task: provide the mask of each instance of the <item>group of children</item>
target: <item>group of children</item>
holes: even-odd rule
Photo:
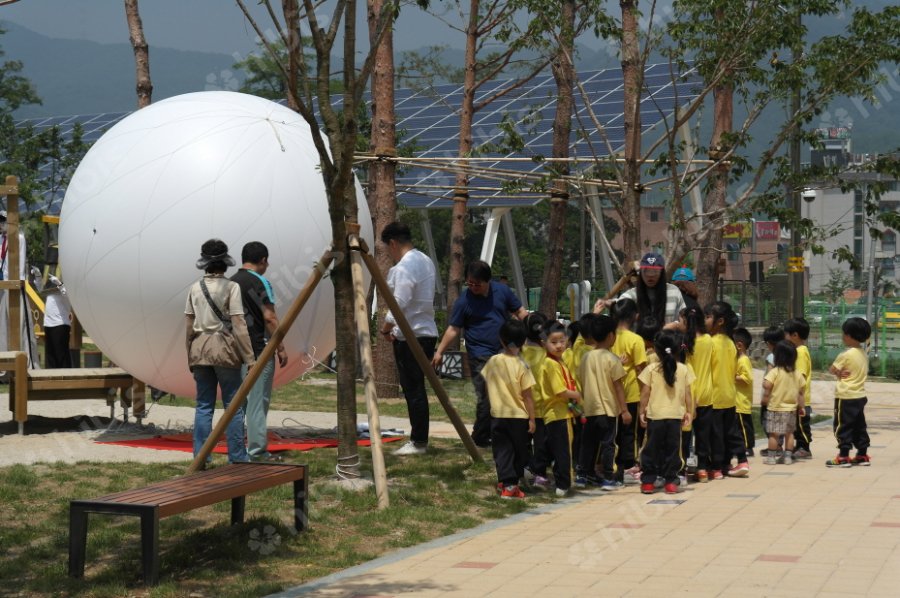
[[[497,490],[503,498],[525,498],[520,485],[523,478],[535,489],[552,489],[547,471],[551,471],[557,497],[565,497],[573,487],[615,490],[639,480],[641,493],[651,494],[661,487],[671,495],[688,479],[687,457],[693,448],[693,477],[697,482],[748,476],[755,443],[751,409],[754,394],[752,365],[748,355],[752,338],[728,303],[719,301],[706,306],[682,309],[678,322],[663,326],[650,317],[639,318],[635,301],[622,298],[611,306],[610,315],[587,314],[568,327],[539,313],[530,313],[524,321],[509,320],[499,329],[503,352],[491,358],[482,370],[491,407],[493,454],[498,476]],[[804,318],[795,318],[763,334],[769,349],[761,402],[761,418],[769,445],[761,452],[766,464],[789,463],[798,458],[811,458],[809,416],[811,360],[806,344],[810,328]],[[864,386],[868,368],[867,354],[860,348],[872,332],[867,321],[853,317],[843,324],[843,340],[847,348],[829,369],[837,378],[834,428],[840,453],[825,464],[832,467],[868,465]],[[848,454],[854,445],[858,452],[852,459]]]

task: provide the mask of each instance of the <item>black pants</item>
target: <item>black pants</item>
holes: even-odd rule
[[[641,480],[642,484],[653,483],[660,475],[668,483],[677,481],[679,472],[684,466],[681,451],[681,431],[682,423],[680,419],[648,420],[646,444],[641,453]]]
[[[627,425],[619,421],[617,428],[617,434],[616,443],[618,447],[616,479],[622,481],[624,475],[624,471],[634,466],[642,444],[645,430],[640,425],[639,420],[637,415],[639,406],[639,402],[633,402],[626,405],[632,417],[632,422]]]
[[[546,444],[550,458],[553,462],[553,470],[556,487],[563,490],[570,489],[572,481],[572,461],[571,456],[572,434],[572,419],[564,419],[545,423],[546,439]]]
[[[713,470],[727,471],[730,467],[731,455],[736,456],[739,463],[746,461],[746,449],[742,438],[738,430],[737,420],[735,407],[721,409],[713,409],[711,437]]]
[[[712,450],[713,406],[697,406],[697,414],[693,424],[695,453],[697,457],[697,466],[698,470],[709,470],[713,468],[712,457]]]
[[[476,395],[476,417],[472,431],[472,440],[477,446],[484,447],[489,446],[491,441],[491,421],[490,406],[486,389],[486,383],[481,372],[489,357],[475,357],[469,354],[468,359],[472,380]]]
[[[519,418],[493,418],[491,425],[491,436],[492,452],[496,468],[498,481],[506,485],[516,485],[524,474],[524,470],[529,458],[529,445],[528,420]]]
[[[812,440],[811,429],[811,410],[809,405],[806,405],[803,417],[797,412],[797,424],[794,432],[795,442],[795,451],[802,449],[810,452],[810,445]]]
[[[686,460],[691,452],[691,445],[693,434],[693,429],[687,431],[683,430],[681,432],[681,452],[682,458],[685,462],[680,473],[685,474],[687,473],[687,467]]]
[[[738,431],[742,438],[744,446],[747,451],[755,447],[755,432],[752,414],[742,413],[736,413],[736,420]]]
[[[45,327],[45,367],[49,369],[56,368],[69,368],[73,367],[69,345],[71,325],[60,325],[60,326]]]
[[[429,426],[430,422],[428,401],[424,374],[415,358],[407,341],[393,340],[393,350],[398,372],[398,377],[407,405],[411,427],[410,440],[419,445],[427,444],[429,436]],[[430,360],[433,356],[437,339],[433,337],[416,337],[426,356]]]
[[[592,477],[596,475],[598,461],[600,465],[600,477],[605,480],[613,480],[615,475],[616,437],[618,417],[613,416],[599,415],[588,417],[583,427],[576,470],[578,475]]]
[[[550,461],[547,446],[546,430],[543,418],[535,418],[535,432],[532,439],[532,446],[533,444],[532,455],[529,464],[529,469],[534,475],[539,476],[546,477],[547,471]]]
[[[858,455],[866,455],[870,442],[864,412],[864,408],[867,403],[867,397],[856,399],[835,399],[833,428],[835,437],[838,443],[839,455],[845,457],[849,456],[851,448],[855,447]]]
[[[762,428],[763,433],[765,434],[766,438],[768,437],[767,424],[766,426],[767,416],[768,411],[767,406],[763,405],[760,408],[760,421]]]

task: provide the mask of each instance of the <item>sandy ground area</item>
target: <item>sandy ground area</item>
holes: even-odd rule
[[[95,441],[131,439],[191,431],[193,424],[193,408],[168,406],[164,401],[157,404],[148,403],[148,415],[139,426],[133,417],[127,423],[122,421],[122,409],[117,404],[114,421],[110,419],[110,409],[103,400],[32,401],[29,405],[29,418],[24,435],[17,434],[17,426],[9,410],[0,410],[0,466],[62,461],[72,463],[81,461],[104,462],[174,462],[191,460],[186,452],[136,448],[99,444]],[[311,428],[316,431],[333,429],[337,423],[333,413],[281,411],[272,411],[269,415],[269,428],[295,435]],[[881,403],[898,403],[898,383],[868,382],[869,410]],[[825,380],[815,380],[812,391],[812,404],[817,413],[830,414],[832,408],[834,382]],[[450,423],[431,422],[432,436],[454,438],[457,434]],[[408,431],[408,419],[384,416],[381,420],[381,428]],[[755,389],[761,389],[762,372],[757,369]],[[0,405],[8,405],[8,396],[4,392],[0,397]],[[366,414],[359,414],[359,423],[367,423]],[[221,409],[216,412],[216,420],[222,413]]]

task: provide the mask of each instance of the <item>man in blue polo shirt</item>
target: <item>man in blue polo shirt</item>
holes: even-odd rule
[[[512,316],[522,320],[529,313],[508,286],[491,280],[491,268],[485,261],[477,260],[468,264],[465,273],[466,288],[454,304],[446,330],[432,360],[434,367],[438,367],[442,361],[444,351],[462,332],[476,395],[476,419],[472,432],[472,439],[476,445],[483,448],[490,445],[491,431],[490,405],[486,395],[485,381],[481,374],[481,370],[489,358],[501,351],[499,332],[501,325]]]

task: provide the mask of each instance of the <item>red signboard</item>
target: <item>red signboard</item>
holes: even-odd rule
[[[780,223],[777,221],[756,221],[756,240],[778,240],[780,237]]]

